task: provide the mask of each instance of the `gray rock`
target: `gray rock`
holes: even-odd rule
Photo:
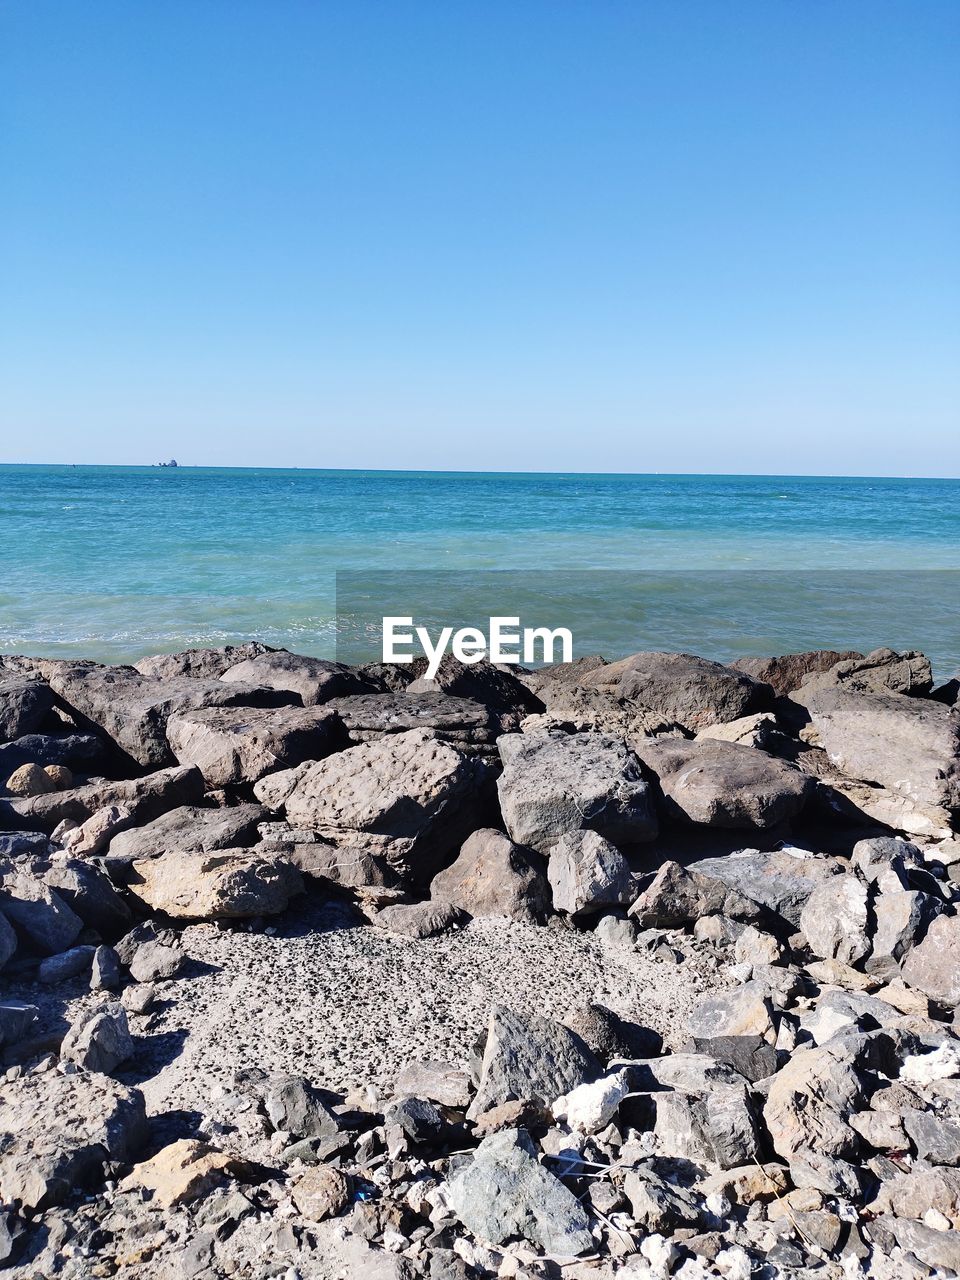
[[[789,1161],[790,1176],[795,1188],[817,1190],[827,1195],[857,1202],[861,1196],[861,1179],[857,1167],[849,1162],[812,1150],[808,1150],[795,1154]]]
[[[62,1060],[73,1062],[86,1071],[99,1072],[108,1075],[133,1056],[135,1050],[128,1026],[126,1012],[122,1005],[118,1003],[105,1006],[71,1026],[62,1043],[60,1052]]]
[[[129,929],[132,919],[130,908],[114,887],[109,877],[93,863],[73,858],[65,859],[57,858],[43,874],[43,882],[57,893],[83,922],[104,937],[115,937]]]
[[[620,696],[634,699],[654,711],[695,731],[712,724],[735,720],[755,712],[769,709],[773,699],[773,689],[740,671],[690,654],[661,652],[643,652],[607,665],[585,675],[582,682],[589,687],[613,686]]]
[[[149,984],[174,978],[180,973],[185,963],[186,957],[180,948],[167,945],[157,941],[147,940],[136,947],[128,963],[130,974],[136,982]]]
[[[922,1221],[898,1218],[884,1218],[871,1224],[870,1231],[875,1235],[885,1225],[900,1248],[917,1259],[923,1266],[935,1269],[936,1275],[942,1275],[946,1272],[960,1273],[960,1237],[955,1230],[940,1230],[929,1226]]]
[[[552,1255],[575,1256],[592,1250],[593,1242],[585,1209],[559,1179],[537,1161],[534,1148],[524,1131],[508,1130],[488,1136],[477,1148],[472,1161],[447,1181],[447,1198],[458,1219],[480,1240],[498,1244],[519,1237]]]
[[[883,890],[909,887],[909,868],[921,864],[921,854],[917,845],[898,837],[874,837],[858,841],[851,852],[850,865],[867,881]]]
[[[698,1096],[705,1096],[721,1085],[743,1084],[743,1080],[733,1068],[707,1055],[687,1052],[680,1052],[633,1063],[626,1068],[631,1090],[643,1093],[654,1093],[666,1090],[674,1090]]]
[[[929,1164],[948,1166],[960,1166],[960,1123],[945,1119],[928,1112],[906,1110],[902,1116],[904,1127],[915,1149],[917,1158]]]
[[[387,1125],[397,1125],[415,1145],[432,1145],[441,1142],[447,1135],[450,1127],[433,1102],[422,1098],[408,1096],[399,1099],[390,1104],[385,1111],[384,1120]]]
[[[103,771],[110,757],[104,738],[92,733],[70,733],[42,734],[31,733],[22,736],[9,743],[0,744],[0,778],[8,776],[13,770],[26,763],[34,763],[43,767],[54,765],[66,767],[77,773],[91,774]]]
[[[274,1129],[285,1131],[294,1139],[313,1137],[327,1138],[338,1134],[340,1125],[337,1118],[325,1103],[319,1091],[305,1078],[292,1075],[272,1077],[263,1099],[264,1109]]]
[[[772,1004],[762,984],[749,981],[728,991],[704,996],[696,1003],[687,1018],[687,1030],[693,1037],[704,1040],[717,1037],[759,1036],[772,1045],[777,1040]]]
[[[248,706],[253,707],[277,706],[296,701],[293,696],[275,687],[253,684],[226,684],[221,681],[177,677],[161,680],[143,676],[131,667],[65,664],[50,674],[50,685],[80,726],[92,726],[107,735],[124,754],[143,767],[154,769],[172,765],[173,759],[166,732],[170,715],[204,707]]]
[[[596,1056],[576,1034],[550,1019],[533,1015],[525,1017],[501,1005],[494,1005],[491,1012],[480,1068],[478,1090],[468,1113],[469,1118],[476,1118],[491,1108],[513,1099],[537,1101],[548,1105],[577,1086],[597,1078],[602,1072],[602,1066]]]
[[[813,954],[821,958],[835,958],[845,964],[855,965],[869,954],[871,945],[868,933],[868,893],[866,885],[854,874],[832,878],[815,889],[808,899],[801,913],[800,928]]]
[[[703,1214],[702,1198],[693,1191],[658,1176],[652,1168],[642,1167],[628,1171],[624,1180],[624,1191],[629,1201],[633,1219],[641,1229],[649,1233],[671,1232],[678,1227],[698,1224]]]
[[[48,1071],[26,1075],[5,1084],[0,1096],[0,1131],[6,1135],[0,1154],[0,1186],[5,1203],[19,1202],[27,1210],[40,1210],[66,1202],[79,1189],[101,1181],[104,1161],[126,1162],[135,1157],[148,1136],[143,1094],[98,1073],[63,1074]]]
[[[759,1158],[759,1144],[756,1123],[744,1085],[716,1085],[709,1095],[702,1097],[675,1092],[666,1092],[655,1095],[656,1115],[654,1131],[659,1154],[666,1157],[716,1165],[724,1169],[734,1168]]]
[[[482,791],[488,773],[481,761],[466,756],[422,728],[347,749],[325,760],[265,779],[254,788],[259,799],[281,795],[287,776],[293,785],[282,801],[289,823],[314,829],[319,837],[338,846],[384,856],[400,874],[408,874],[420,883],[429,880],[477,822]]]
[[[36,1023],[39,1011],[36,1005],[10,999],[0,1000],[0,1047],[15,1044],[26,1037]]]
[[[257,641],[253,641],[234,646],[230,645],[216,648],[196,648],[176,653],[149,656],[136,662],[133,668],[141,675],[162,680],[185,676],[203,680],[219,679],[226,671],[242,662],[273,651],[270,646]]]
[[[220,849],[243,847],[256,843],[259,825],[267,816],[267,810],[260,804],[243,804],[224,808],[183,806],[171,809],[149,822],[123,832],[112,839],[109,850],[110,859],[128,859],[159,856],[169,852],[180,853],[209,852]]]
[[[863,1084],[854,1064],[847,1058],[843,1044],[798,1049],[783,1067],[772,1077],[763,1111],[763,1118],[774,1148],[783,1158],[789,1159],[797,1152],[814,1150],[824,1155],[853,1159],[858,1153],[859,1137],[849,1124],[850,1113],[862,1109],[865,1097]]]
[[[326,709],[338,716],[344,725],[352,743],[375,741],[387,736],[421,727],[431,729],[438,739],[448,742],[466,754],[491,753],[501,730],[500,716],[484,703],[439,692],[411,693],[404,691],[361,695],[334,699],[324,704]]]
[[[39,731],[53,708],[54,700],[50,688],[43,682],[30,677],[0,672],[0,740],[12,740]]]
[[[876,958],[885,957],[899,960],[923,938],[930,924],[942,910],[942,902],[937,898],[916,890],[893,890],[880,893],[873,903],[875,921],[871,958],[866,967],[873,968]]]
[[[281,855],[270,853],[261,854],[255,849],[235,849],[203,854],[166,854],[159,858],[138,860],[132,863],[128,882],[131,891],[152,909],[179,919],[239,919],[279,913],[287,908],[290,899],[303,891],[301,874]]]
[[[528,855],[501,831],[483,827],[468,837],[454,862],[434,878],[430,887],[431,897],[436,901],[449,903],[474,916],[503,916],[515,920],[539,920],[549,911],[550,893],[542,871],[533,865]]]
[[[906,982],[936,1002],[949,1007],[960,1005],[960,916],[941,915],[931,923],[922,942],[912,948],[902,963],[902,974]]]
[[[719,1063],[727,1065],[751,1083],[767,1078],[775,1073],[778,1063],[776,1048],[759,1035],[723,1035],[707,1037],[693,1037],[693,1045],[696,1053],[710,1056]]]
[[[383,858],[360,849],[339,848],[334,844],[324,841],[303,842],[298,840],[289,842],[280,839],[266,841],[258,847],[261,852],[279,852],[305,876],[349,888],[376,887],[391,887],[396,885],[397,877]]]
[[[17,949],[17,937],[13,928],[0,911],[0,971],[14,955]]]
[[[552,891],[553,905],[556,910],[571,915],[593,914],[607,908],[630,903],[633,895],[633,878],[628,864],[617,848],[594,830],[568,832],[548,852],[547,875]]]
[[[207,787],[213,788],[255,782],[267,774],[305,762],[319,760],[345,744],[345,732],[340,718],[324,709],[313,707],[207,707],[170,715],[165,730],[171,749],[179,764],[196,766],[201,770]]]
[[[690,864],[689,870],[721,882],[730,888],[781,916],[790,924],[799,927],[801,910],[814,889],[843,870],[843,865],[839,859],[816,856],[805,851],[788,848],[777,851],[766,852],[750,849],[724,856],[701,859]]]
[[[448,903],[427,901],[413,904],[400,903],[386,906],[376,912],[372,919],[373,924],[390,932],[421,939],[435,936],[463,926],[468,920],[466,913]]]
[[[544,712],[526,716],[520,725],[524,733],[557,730],[567,733],[580,732],[596,732],[623,739],[631,746],[634,739],[643,739],[660,734],[683,735],[682,727],[651,710],[638,701],[618,696],[615,692],[594,688],[587,688],[561,680],[543,682],[538,691],[545,708]]]
[[[742,672],[770,686],[778,697],[783,697],[800,686],[806,676],[828,670],[838,663],[853,659],[861,659],[863,655],[855,651],[817,650],[772,657],[750,657],[737,659],[729,664],[731,668]]]
[[[656,1031],[636,1023],[629,1022],[601,1004],[593,1002],[569,1011],[563,1018],[563,1024],[583,1041],[603,1064],[616,1059],[623,1060],[648,1058],[662,1051],[662,1039]]]
[[[908,800],[915,808],[948,825],[951,816],[960,810],[960,713],[937,702],[895,694],[850,693],[842,689],[824,689],[811,694],[805,703],[821,742],[832,761],[849,777],[880,784]]]
[[[88,945],[74,947],[59,954],[47,957],[39,964],[38,977],[40,982],[47,985],[53,985],[73,978],[90,970],[96,948]]]
[[[220,678],[225,683],[242,683],[262,686],[298,695],[304,706],[318,705],[337,698],[380,691],[383,686],[355,669],[335,662],[294,654],[284,650],[272,650],[240,662],[224,671]]]
[[[916,650],[899,653],[889,648],[880,648],[865,655],[856,655],[845,658],[823,671],[808,673],[800,683],[800,701],[815,690],[830,688],[838,688],[857,693],[891,693],[915,696],[928,694],[933,685],[931,665],[926,656]]]
[[[442,658],[434,679],[425,679],[426,659],[415,660],[412,664],[418,675],[405,689],[410,695],[431,694],[441,691],[448,695],[477,702],[490,708],[500,716],[504,728],[516,728],[522,716],[543,711],[543,705],[535,693],[513,673],[495,666],[485,659],[473,664],[464,664],[448,654]]]
[[[95,951],[92,962],[90,986],[92,990],[102,990],[111,991],[118,990],[121,983],[120,960],[115,950],[108,946],[98,946]]]
[[[41,857],[46,856],[49,849],[50,842],[46,834],[38,832],[12,832],[0,834],[0,858],[18,857],[24,854]]]
[[[451,1063],[431,1060],[408,1063],[399,1073],[394,1084],[394,1091],[397,1096],[414,1096],[427,1099],[443,1106],[460,1109],[468,1106],[472,1092],[469,1075]]]
[[[603,914],[598,920],[594,931],[594,935],[598,942],[610,947],[627,950],[632,950],[635,946],[638,930],[634,920],[614,913]]]
[[[72,945],[82,930],[84,924],[58,893],[25,872],[14,871],[0,880],[0,911],[14,927],[18,934],[41,954],[52,955],[65,950]]]
[[[651,788],[644,778],[639,761],[622,741],[597,733],[562,734],[536,733],[504,736],[497,742],[504,766],[498,785],[501,810],[509,836],[517,842],[545,853],[564,834],[585,829],[593,830],[617,845],[648,841],[656,836],[657,824]]]
[[[636,918],[642,928],[658,927],[669,928],[693,922],[704,916],[714,914],[741,921],[756,920],[762,911],[758,904],[734,888],[729,888],[722,880],[671,861],[663,863],[652,880],[643,890],[630,908],[630,915]]]
[[[668,815],[701,825],[724,828],[762,829],[777,826],[794,818],[800,813],[813,790],[813,780],[791,764],[748,746],[709,739],[693,741],[663,739],[635,745],[641,760],[658,777]]]
[[[80,825],[100,809],[112,806],[128,810],[133,823],[140,824],[148,822],[170,809],[198,803],[203,798],[204,786],[202,775],[196,768],[177,767],[168,769],[161,769],[141,777],[116,781],[102,781],[54,793],[22,799],[0,800],[0,823],[42,831],[51,832],[65,819]]]

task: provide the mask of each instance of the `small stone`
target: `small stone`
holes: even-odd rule
[[[129,964],[129,970],[136,983],[150,983],[174,978],[182,970],[186,957],[178,947],[171,947],[155,941],[147,941],[137,947]]]
[[[48,957],[41,961],[38,970],[39,981],[47,985],[53,985],[73,978],[90,969],[96,948],[88,945],[74,947],[57,955]]]
[[[72,771],[64,765],[49,764],[42,767],[51,784],[51,790],[55,791],[66,790],[74,785],[74,781]]]
[[[119,988],[121,979],[119,958],[114,948],[104,945],[97,947],[93,955],[90,985],[91,990],[106,990],[113,991]]]
[[[309,1221],[318,1222],[337,1215],[350,1203],[351,1185],[349,1177],[341,1171],[326,1165],[319,1165],[300,1176],[291,1189],[292,1199],[301,1215]]]
[[[820,958],[835,958],[844,963],[854,965],[869,954],[871,944],[867,931],[868,918],[866,885],[854,875],[846,875],[832,878],[813,890],[800,915],[800,927],[813,953]]]
[[[628,864],[615,846],[595,831],[566,832],[548,852],[547,876],[552,890],[554,909],[570,915],[590,914],[613,906],[626,905],[631,901],[633,880]]]
[[[125,1010],[119,1003],[109,1005],[79,1021],[71,1027],[61,1045],[61,1059],[69,1061],[86,1070],[109,1074],[118,1066],[134,1055],[134,1045],[130,1034]]]

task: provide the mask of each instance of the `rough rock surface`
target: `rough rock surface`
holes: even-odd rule
[[[259,824],[268,817],[267,809],[257,804],[241,804],[224,808],[208,808],[196,806],[183,806],[171,809],[152,820],[114,836],[109,845],[109,857],[127,859],[160,856],[170,852],[183,853],[206,852],[256,843]]]
[[[325,757],[339,746],[344,733],[341,721],[327,710],[311,707],[258,708],[211,707],[174,714],[167,720],[166,731],[171,750],[180,765],[193,765],[199,768],[208,787],[213,788],[257,781],[266,774]]]
[[[9,741],[40,731],[53,708],[54,700],[48,685],[31,677],[4,673],[0,669],[0,741]]]
[[[239,849],[200,854],[166,854],[159,858],[134,861],[129,883],[133,892],[153,909],[175,918],[188,919],[238,919],[274,914],[284,910],[292,897],[303,890],[301,874],[280,854],[259,855],[256,850]]]
[[[253,641],[234,646],[230,645],[219,648],[195,648],[171,654],[152,655],[141,659],[134,664],[134,669],[142,675],[163,680],[179,676],[186,676],[204,680],[219,679],[226,671],[242,662],[272,651],[270,647],[258,641]]]
[[[909,952],[903,963],[902,972],[906,981],[932,999],[946,1006],[955,1007],[960,1004],[960,915],[947,916],[943,915],[931,923],[923,940]]]
[[[0,823],[13,829],[20,828],[51,832],[64,820],[81,824],[99,810],[113,806],[127,810],[133,823],[145,823],[173,808],[197,803],[202,799],[204,786],[202,776],[196,768],[178,766],[159,770],[139,778],[97,782],[60,792],[19,800],[0,800]]]
[[[435,877],[430,886],[431,897],[437,901],[450,903],[473,916],[503,916],[517,920],[534,920],[542,918],[549,908],[550,892],[543,872],[533,864],[529,856],[502,832],[495,829],[481,828],[468,837],[454,862]]]
[[[750,657],[737,659],[730,664],[732,668],[770,685],[778,697],[783,697],[801,685],[806,676],[828,670],[838,663],[864,656],[855,651],[816,650],[771,657]]]
[[[930,662],[922,653],[915,651],[898,652],[883,647],[864,655],[854,655],[841,660],[823,671],[808,673],[801,683],[799,700],[804,701],[815,689],[840,688],[860,693],[898,693],[910,696],[926,694],[931,690],[933,682]]]
[[[333,699],[324,706],[340,718],[352,742],[357,743],[376,740],[385,736],[423,727],[432,730],[440,740],[449,742],[460,750],[469,753],[481,751],[487,753],[493,750],[496,738],[501,730],[500,719],[490,707],[480,702],[439,692],[411,693],[405,691],[360,695]]]
[[[606,908],[629,904],[632,899],[633,879],[628,863],[616,847],[594,830],[567,832],[548,852],[547,875],[551,887],[554,909],[573,916],[596,913]]]
[[[293,654],[285,650],[269,650],[255,657],[246,659],[226,669],[220,677],[223,682],[262,686],[297,695],[305,706],[317,705],[335,698],[380,691],[383,686],[345,665],[316,658]]]

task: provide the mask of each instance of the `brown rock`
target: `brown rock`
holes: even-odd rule
[[[308,1170],[296,1180],[291,1190],[291,1196],[300,1214],[310,1222],[319,1222],[339,1214],[351,1201],[351,1184],[348,1175],[334,1168],[322,1164]]]
[[[222,1185],[245,1168],[242,1162],[197,1140],[181,1139],[165,1147],[149,1160],[136,1165],[120,1185],[123,1190],[145,1189],[153,1192],[153,1201],[168,1209],[193,1201]]]

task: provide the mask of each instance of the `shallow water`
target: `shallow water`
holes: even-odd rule
[[[146,653],[252,637],[329,657],[336,649],[335,571],[389,576],[396,586],[405,570],[452,570],[446,584],[469,586],[480,570],[516,570],[532,585],[550,583],[554,626],[579,617],[578,649],[601,648],[611,656],[639,647],[687,648],[723,658],[735,652],[785,651],[814,645],[917,644],[931,652],[943,677],[960,663],[956,572],[960,571],[960,480],[406,473],[247,469],[0,466],[0,651],[133,659]],[[644,617],[624,607],[634,574],[649,571]],[[797,589],[814,581],[830,585],[814,595]],[[829,600],[829,619],[810,616]],[[593,582],[587,605],[583,584]]]

